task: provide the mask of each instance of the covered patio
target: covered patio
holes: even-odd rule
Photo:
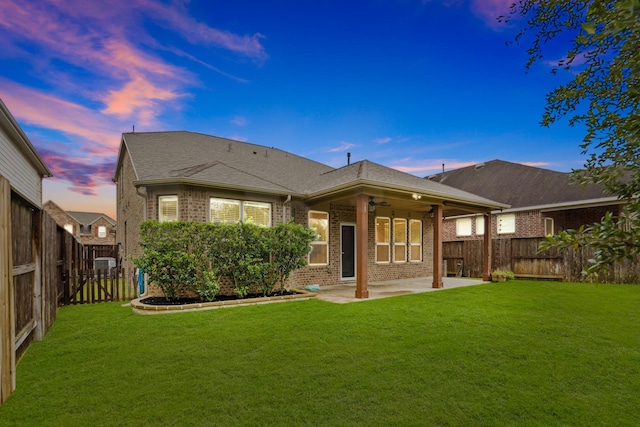
[[[340,218],[340,225],[350,225],[352,230],[348,236],[335,232],[330,240],[334,242],[334,253],[340,251],[341,259],[333,259],[334,265],[347,265],[355,267],[347,275],[340,271],[339,280],[355,280],[355,286],[344,286],[356,298],[363,299],[370,298],[378,280],[398,280],[404,277],[423,277],[420,288],[429,286],[436,289],[444,287],[442,246],[443,221],[446,216],[469,215],[481,215],[484,220],[483,265],[482,280],[490,281],[491,255],[491,212],[508,206],[427,179],[423,179],[364,160],[323,174],[323,185],[304,199],[310,211],[328,212],[331,218]],[[418,239],[420,252],[415,258],[407,259],[407,247],[406,226],[412,221],[417,222],[422,229]],[[396,220],[400,222],[399,259],[395,258],[396,233],[393,229]],[[335,206],[350,206],[353,210],[350,216],[338,214]],[[330,288],[336,290],[340,285],[331,284]],[[423,267],[423,271],[417,271],[417,266]],[[432,282],[426,283],[428,274]],[[406,292],[401,290],[382,292]],[[346,240],[350,245],[344,246]]]
[[[446,277],[442,278],[443,286],[438,288],[432,287],[433,277],[423,277],[421,278],[401,279],[388,281],[374,282],[368,282],[368,300],[398,296],[450,289],[487,283],[490,283],[479,279]],[[354,296],[356,285],[352,284],[337,285],[322,287],[317,293],[317,299],[337,303],[347,303],[367,300]]]

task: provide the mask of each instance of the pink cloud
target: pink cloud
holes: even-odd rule
[[[0,27],[9,31],[9,40],[0,40],[0,44],[11,46],[11,41],[27,40],[43,48],[42,78],[47,79],[56,74],[47,63],[50,58],[56,58],[104,77],[102,83],[111,87],[101,92],[99,87],[89,94],[81,87],[79,91],[67,86],[68,91],[82,93],[106,104],[103,111],[108,114],[129,115],[148,124],[148,118],[159,114],[161,105],[182,97],[180,87],[195,83],[196,78],[188,70],[174,66],[134,45],[134,41],[141,46],[140,33],[129,34],[130,28],[139,28],[141,18],[151,17],[193,43],[218,46],[261,61],[267,59],[264,50],[255,37],[240,36],[216,30],[194,20],[184,7],[170,7],[153,1],[133,0],[127,3],[117,2],[113,5],[105,2],[92,2],[88,5],[78,0],[61,1],[51,0],[47,2],[0,2],[0,16],[23,17],[19,19],[0,19]],[[161,43],[144,34],[143,42],[172,52],[177,50],[160,47]],[[215,68],[183,52],[181,55],[211,68]],[[66,80],[65,84],[70,87],[74,80]],[[239,79],[217,70],[220,74]],[[132,105],[125,105],[128,99]]]
[[[83,0],[1,0],[0,5],[0,50],[14,58],[20,58],[31,63],[31,77],[38,79],[37,87],[27,87],[0,77],[0,95],[20,122],[36,128],[36,135],[32,139],[55,175],[55,180],[69,183],[71,191],[94,196],[101,186],[109,186],[121,132],[130,130],[132,124],[153,127],[159,127],[159,117],[168,110],[180,108],[179,102],[189,95],[188,88],[199,84],[197,76],[188,69],[170,64],[158,52],[171,53],[188,59],[237,81],[247,81],[230,75],[180,49],[165,45],[148,32],[140,30],[149,20],[191,44],[223,49],[260,63],[268,59],[259,34],[240,35],[211,27],[189,15],[187,3],[173,2],[167,4],[151,0],[134,0],[111,2],[87,2]],[[61,136],[52,141],[50,136],[52,132]]]
[[[97,189],[106,185],[113,185],[110,181],[115,169],[115,158],[110,161],[97,163],[88,161],[86,158],[75,158],[66,154],[62,154],[50,151],[45,148],[39,148],[39,153],[53,174],[53,180],[62,180],[70,183],[70,190],[83,195],[90,196],[95,196]]]
[[[112,122],[105,116],[96,111],[75,103],[43,93],[37,90],[0,78],[0,94],[14,116],[22,122],[44,128],[56,130],[72,137],[80,137],[85,143],[84,149],[94,154],[105,153],[112,153],[114,148],[119,145],[120,134],[117,130],[123,125]]]
[[[114,114],[123,118],[131,117],[135,116],[142,125],[152,125],[156,116],[159,115],[165,104],[161,104],[156,101],[170,101],[174,100],[180,96],[178,93],[167,90],[153,84],[140,75],[134,75],[123,87],[114,90],[110,90],[103,100],[106,105],[102,112],[106,114]]]
[[[516,1],[514,0],[471,0],[471,9],[473,13],[479,17],[490,27],[496,29],[503,25],[497,21],[497,16],[506,16],[509,14],[511,5]]]
[[[260,32],[250,36],[246,35],[240,36],[230,32],[210,27],[196,20],[187,13],[186,8],[182,8],[170,7],[154,0],[141,0],[137,3],[144,11],[151,14],[156,18],[160,24],[164,24],[168,28],[180,32],[184,37],[192,43],[197,44],[218,46],[254,59],[260,61],[265,61],[268,57],[260,41],[264,37]]]

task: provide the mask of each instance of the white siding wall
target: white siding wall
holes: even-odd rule
[[[0,174],[10,181],[12,189],[38,208],[42,208],[42,184],[41,177],[36,169],[25,157],[12,140],[11,141],[5,130],[0,127]]]

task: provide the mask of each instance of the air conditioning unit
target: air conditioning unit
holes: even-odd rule
[[[115,258],[111,257],[99,257],[94,259],[94,270],[107,270],[109,273],[111,269],[116,267],[116,262]]]

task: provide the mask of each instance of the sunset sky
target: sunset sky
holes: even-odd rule
[[[566,120],[548,129],[539,126],[547,92],[572,77],[566,73],[550,74],[553,64],[563,56],[562,45],[527,73],[525,46],[511,45],[518,28],[496,22],[495,16],[507,13],[512,0],[404,0],[314,1],[296,0],[172,1],[0,0],[0,96],[55,175],[45,180],[43,201],[52,200],[67,210],[104,212],[115,218],[115,185],[111,182],[122,132],[139,131],[189,130],[278,148],[337,167],[346,164],[346,152],[352,152],[351,162],[366,159],[420,176],[463,166],[499,158],[566,172],[585,163],[580,151],[582,129],[569,127]]]

